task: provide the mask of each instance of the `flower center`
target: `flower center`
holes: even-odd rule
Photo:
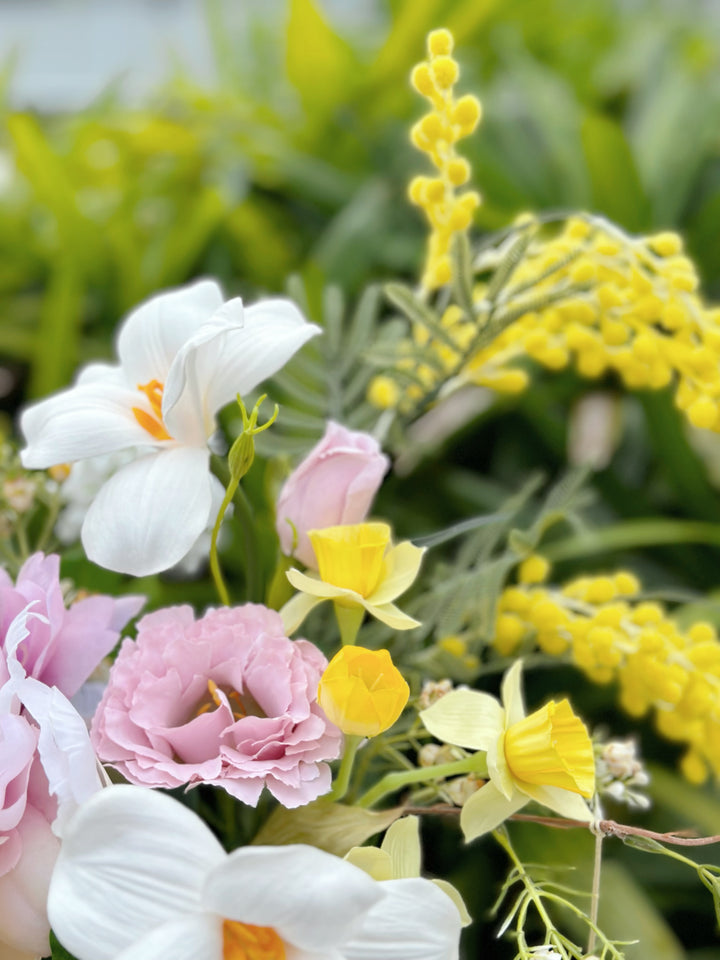
[[[247,690],[242,697],[238,691],[233,689],[221,689],[226,699],[236,721],[249,716],[254,716],[263,718],[267,716],[252,695]],[[194,718],[223,705],[223,701],[219,687],[212,679],[208,679],[208,693],[201,701],[194,713]]]
[[[383,523],[363,523],[354,525],[344,525],[309,531],[309,536],[317,558],[319,573],[322,580],[333,585],[354,591],[364,598],[369,597],[377,587],[384,573],[384,556],[390,543],[390,527]]]
[[[240,923],[235,921],[223,920],[223,960],[285,960],[286,956],[285,946],[282,940],[273,928]]]
[[[150,414],[145,410],[138,407],[132,407],[132,411],[138,423],[157,440],[168,440],[173,439],[164,426],[162,418],[162,408],[163,384],[154,379],[143,385],[137,384],[137,389],[145,394],[154,414]]]

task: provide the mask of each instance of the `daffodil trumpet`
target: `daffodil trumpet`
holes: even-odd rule
[[[521,689],[522,661],[517,661],[506,674],[502,686],[502,704],[489,694],[457,688],[419,714],[426,729],[441,741],[468,749],[486,751],[489,782],[470,797],[462,808],[461,825],[467,841],[491,831],[533,799],[569,819],[591,823],[593,815],[586,801],[595,794],[595,769],[592,743],[584,724],[573,712],[567,700],[552,702],[526,716]]]
[[[338,615],[343,642],[349,645],[354,641],[366,611],[393,629],[406,630],[419,626],[419,622],[402,611],[392,602],[408,589],[417,577],[424,550],[407,541],[392,545],[390,525],[380,522],[336,526],[307,532],[318,562],[318,575],[303,573],[293,567],[287,573],[288,580],[299,592],[280,610],[288,635],[297,629],[310,611],[325,600],[333,600]]]

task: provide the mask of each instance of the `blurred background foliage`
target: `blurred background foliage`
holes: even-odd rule
[[[218,277],[229,295],[255,296],[284,289],[288,274],[299,273],[307,312],[327,325],[345,309],[337,296],[321,292],[327,284],[339,286],[352,307],[368,283],[418,277],[426,229],[404,195],[411,174],[426,172],[406,133],[423,109],[406,81],[411,67],[423,56],[425,34],[438,25],[452,29],[462,70],[461,92],[477,92],[485,106],[481,129],[464,148],[484,198],[475,221],[480,232],[502,228],[520,211],[582,208],[607,215],[630,231],[681,230],[710,298],[720,296],[720,12],[714,2],[641,0],[375,0],[367,29],[341,32],[317,0],[288,0],[281,21],[258,15],[241,34],[229,29],[221,4],[208,0],[206,10],[219,80],[212,88],[200,86],[180,69],[142,105],[128,106],[110,89],[81,113],[44,115],[15,112],[8,95],[13,63],[0,73],[0,363],[5,368],[2,432],[9,432],[18,405],[68,384],[79,362],[110,357],[114,327],[125,312],[150,293],[206,274]],[[591,477],[597,500],[585,515],[628,536],[586,538],[564,529],[556,582],[581,569],[628,565],[639,571],[649,588],[695,590],[704,617],[720,622],[712,591],[716,588],[720,534],[720,440],[707,434],[701,446],[664,393],[623,395],[612,379],[590,384],[573,373],[538,373],[528,394],[486,408],[428,457],[412,465],[414,477],[391,476],[376,507],[404,535],[424,533],[498,507],[538,467],[555,478],[567,461],[580,400],[592,391],[602,393],[610,421],[606,457]],[[694,875],[630,850],[604,889],[605,906],[618,922],[611,935],[643,938],[636,958],[708,960],[718,954],[710,910]],[[456,840],[441,844],[435,823],[428,827],[430,868],[463,882],[473,914],[484,911],[506,866],[498,853],[479,877],[475,855],[456,860]],[[663,796],[649,825],[667,830],[689,820],[707,834],[720,830],[720,803],[710,790],[702,792],[659,770]],[[324,415],[343,408],[320,400],[306,418],[287,380],[279,382],[286,428],[301,448],[310,446]],[[148,591],[152,605],[188,599],[199,604],[213,601],[210,586],[150,578],[132,586]],[[609,709],[607,695],[568,670],[562,676],[587,714],[611,719],[614,735],[632,727]],[[341,340],[326,347],[314,343],[289,371],[307,397]],[[532,860],[574,858],[577,846],[528,827],[519,849]],[[270,522],[271,495],[279,483],[276,465],[253,469],[247,484],[261,521]],[[632,521],[655,516],[704,521],[663,535],[651,553],[636,550],[654,539],[651,531],[632,540]],[[88,587],[119,589],[119,577],[90,567],[78,549],[68,554],[65,571]],[[481,924],[468,934],[468,956],[511,956],[511,947],[486,947],[491,928]],[[360,305],[366,341],[383,301],[367,292]],[[558,673],[539,672],[529,699],[558,692]],[[642,745],[659,760],[675,754],[646,727]],[[230,575],[241,577],[235,538],[225,551]],[[272,545],[264,558],[268,578],[274,561]]]

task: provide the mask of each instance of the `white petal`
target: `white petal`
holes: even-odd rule
[[[509,801],[498,789],[490,780],[468,799],[462,808],[460,822],[467,843],[494,829],[528,802],[528,798],[517,790]]]
[[[324,952],[340,944],[356,929],[365,913],[383,897],[381,886],[359,869],[339,858],[310,846],[290,845],[277,847],[246,847],[235,851],[209,875],[203,895],[203,907],[228,919],[256,925],[273,927],[284,940],[302,950]]]
[[[243,311],[241,300],[230,300],[183,346],[169,372],[163,399],[163,417],[172,436],[185,439],[190,430],[194,434],[201,420],[205,437],[214,430],[214,414],[239,394],[244,395],[281,368],[307,340],[321,332],[320,327],[307,323],[295,304],[284,300],[268,300]]]
[[[206,913],[195,913],[188,916],[168,922],[133,944],[116,957],[115,960],[222,960],[223,952],[222,919]]]
[[[348,960],[450,960],[456,960],[458,955],[461,920],[458,910],[450,898],[430,881],[418,878],[390,881],[380,884],[387,897],[371,909],[360,932],[342,948],[343,956]]]
[[[53,827],[55,834],[62,835],[62,830],[68,819],[80,805],[101,788],[96,757],[91,745],[85,722],[69,701],[57,688],[48,686],[32,678],[27,678],[14,686],[17,696],[39,726],[40,730],[38,749],[43,768],[48,780],[49,792],[58,799],[57,819]]]
[[[29,407],[22,414],[20,424],[28,445],[21,453],[22,464],[29,468],[43,468],[60,463],[70,462],[123,449],[128,447],[156,445],[157,441],[139,424],[132,412],[132,406],[144,407],[144,398],[137,391],[108,382],[93,382],[80,384]]]
[[[117,347],[122,365],[132,386],[143,385],[154,379],[164,384],[174,358],[185,342],[221,307],[223,300],[222,292],[214,281],[205,280],[154,296],[131,312],[121,326]]]
[[[472,690],[458,689],[447,694],[419,714],[421,720],[430,733],[441,741],[474,750],[488,750],[491,744],[496,743],[503,729],[504,712],[498,701],[490,695]]]
[[[407,816],[399,819],[389,827],[382,842],[381,849],[390,856],[392,868],[392,879],[398,879],[419,877],[421,868],[421,853],[419,827],[419,818],[415,816]]]
[[[578,794],[558,787],[534,785],[518,781],[517,785],[520,790],[535,801],[559,814],[561,817],[589,823],[594,819],[593,814],[585,800]]]
[[[501,699],[506,712],[506,728],[518,722],[524,718],[526,714],[521,684],[522,674],[522,660],[518,660],[511,667],[504,676],[501,691]]]
[[[82,542],[89,559],[105,568],[139,576],[155,573],[169,568],[183,558],[208,524],[212,498],[207,448],[169,447],[161,451],[138,459],[121,469],[104,484],[88,511],[82,529]]]
[[[66,830],[47,899],[50,922],[59,939],[78,960],[114,960],[119,953],[166,922],[200,910],[200,891],[209,870],[226,857],[209,828],[194,814],[172,798],[147,788],[114,785],[97,793],[75,814]]]

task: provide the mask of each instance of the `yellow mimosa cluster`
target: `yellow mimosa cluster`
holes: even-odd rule
[[[681,763],[683,773],[691,782],[702,783],[710,772],[720,779],[720,643],[713,625],[697,622],[688,629],[681,628],[659,603],[637,600],[641,585],[633,573],[622,570],[608,575],[579,577],[558,588],[542,583],[550,567],[541,557],[533,557],[520,568],[518,585],[507,588],[501,595],[498,606],[494,643],[498,652],[506,656],[535,647],[550,655],[565,656],[596,683],[618,682],[621,707],[638,718],[652,709],[657,730],[665,737],[688,745]]]
[[[456,154],[455,143],[475,131],[481,116],[481,106],[476,97],[467,94],[455,100],[453,88],[459,76],[459,66],[452,56],[453,38],[449,30],[439,29],[430,33],[427,40],[428,60],[417,65],[412,72],[411,81],[414,88],[430,101],[431,109],[411,130],[411,141],[415,147],[427,154],[437,171],[436,176],[416,176],[409,185],[409,199],[423,210],[431,226],[426,263],[422,280],[423,287],[429,291],[448,283],[452,276],[450,253],[453,236],[469,227],[475,210],[481,201],[475,190],[457,191],[470,180],[471,170],[468,161]]]

